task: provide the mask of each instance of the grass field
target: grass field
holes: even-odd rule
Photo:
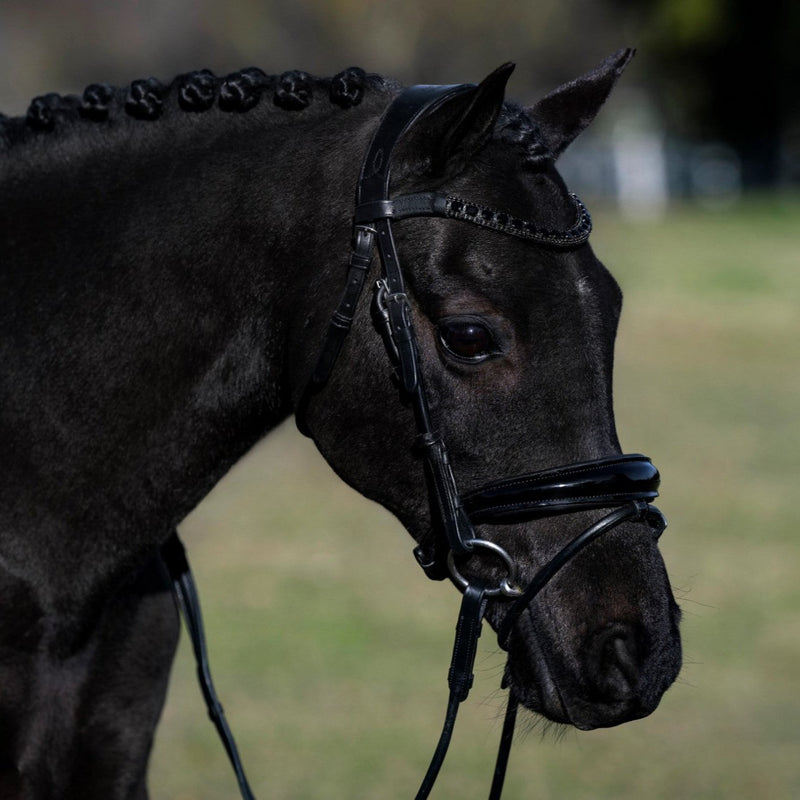
[[[617,352],[616,411],[623,449],[650,454],[662,472],[661,507],[671,522],[661,546],[681,605],[686,664],[679,680],[650,718],[603,732],[547,734],[524,720],[511,759],[505,797],[538,800],[800,798],[800,562],[797,539],[800,369],[800,200],[786,197],[750,200],[727,212],[679,209],[660,222],[621,222],[613,212],[596,214],[595,250],[623,285],[626,300]],[[203,594],[216,680],[259,799],[412,798],[435,743],[446,699],[446,672],[458,599],[452,587],[428,582],[411,558],[411,541],[390,516],[343,486],[290,423],[271,436],[238,466],[182,526]],[[184,639],[150,770],[153,800],[217,800],[237,797],[233,776],[204,712]],[[476,687],[463,710],[435,797],[479,798],[488,793],[504,698],[498,687],[503,661],[491,635],[484,634],[478,658]]]

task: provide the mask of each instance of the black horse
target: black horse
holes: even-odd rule
[[[389,155],[373,145],[376,126],[402,87],[354,68],[324,80],[296,71],[275,77],[251,68],[220,79],[205,70],[180,76],[167,86],[149,78],[119,89],[95,83],[80,96],[36,97],[24,118],[0,118],[0,439],[5,466],[0,481],[0,798],[146,798],[145,771],[178,634],[178,619],[159,561],[153,557],[179,522],[256,441],[297,409],[326,460],[347,483],[392,511],[418,542],[428,572],[442,577],[442,511],[433,500],[454,499],[462,522],[461,495],[429,493],[432,462],[419,452],[435,445],[423,436],[401,350],[414,351],[426,407],[451,466],[438,472],[473,498],[475,534],[509,557],[522,587],[577,533],[608,513],[603,501],[568,507],[573,513],[481,519],[481,488],[489,481],[569,464],[616,464],[619,451],[611,400],[613,346],[621,304],[621,290],[587,245],[588,217],[554,170],[555,159],[592,120],[633,53],[624,50],[527,109],[503,101],[509,66],[424,106]],[[489,598],[485,613],[510,650],[505,681],[524,706],[553,720],[586,729],[613,725],[651,713],[680,669],[679,613],[647,518],[627,517],[575,557],[512,618],[503,592]],[[451,206],[406,215],[385,205],[368,218],[397,214],[392,231],[406,279],[403,312],[413,320],[413,341],[388,342],[397,369],[389,369],[382,339],[397,337],[362,295],[354,305],[352,329],[323,379],[309,384],[339,298],[353,230],[353,194],[370,140],[375,163],[392,155],[391,195],[450,199]],[[468,548],[451,566],[457,581],[494,580],[499,567],[494,554]],[[356,231],[361,237],[375,234],[371,221]]]

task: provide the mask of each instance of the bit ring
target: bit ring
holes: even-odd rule
[[[516,569],[513,561],[505,549],[493,542],[485,539],[477,538],[468,540],[464,544],[470,548],[481,547],[490,551],[502,560],[507,570],[507,575],[502,579],[497,587],[486,590],[485,595],[490,596],[503,595],[510,598],[514,598],[522,595],[522,590],[516,586]],[[447,564],[451,575],[456,584],[464,591],[469,585],[469,581],[459,571],[455,562],[455,553],[451,550],[447,557]]]

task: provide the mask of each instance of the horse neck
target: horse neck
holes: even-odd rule
[[[9,491],[35,506],[42,497],[62,514],[58,526],[76,529],[87,524],[86,508],[95,510],[99,527],[158,537],[161,529],[178,523],[244,451],[290,412],[286,359],[287,331],[297,329],[295,318],[307,305],[305,287],[339,270],[347,252],[352,199],[363,147],[387,98],[377,94],[353,110],[310,108],[298,114],[265,106],[244,114],[174,112],[155,122],[124,121],[110,132],[88,123],[64,136],[43,133],[0,166],[0,247],[11,256],[0,273],[6,299],[0,338],[5,378],[0,378],[0,431],[14,424],[17,452],[29,454],[36,481],[20,481]]]

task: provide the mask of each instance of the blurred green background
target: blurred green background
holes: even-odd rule
[[[621,283],[626,299],[617,352],[616,409],[623,448],[650,454],[663,473],[661,506],[671,521],[662,548],[682,608],[686,663],[680,679],[650,718],[615,729],[581,734],[522,719],[507,782],[507,798],[792,798],[800,796],[800,561],[796,541],[800,374],[800,117],[798,113],[798,5],[784,0],[681,0],[637,3],[549,0],[533,3],[316,1],[134,2],[1,2],[0,7],[0,111],[20,114],[32,96],[49,91],[78,92],[91,81],[125,82],[152,74],[168,79],[177,72],[206,66],[222,73],[253,63],[272,73],[295,67],[330,75],[353,63],[410,82],[474,81],[506,59],[519,63],[509,93],[523,102],[580,73],[622,45],[641,48],[610,107],[563,163],[572,188],[590,202],[596,220],[593,247]],[[242,461],[182,526],[203,595],[216,680],[259,798],[407,798],[415,792],[435,743],[446,699],[445,678],[458,599],[451,587],[427,582],[411,558],[411,542],[395,520],[342,485],[289,421]],[[207,800],[236,797],[235,783],[203,708],[184,641],[154,751],[150,781],[153,800]],[[504,703],[498,686],[503,660],[490,635],[483,636],[476,687],[461,716],[436,797],[482,797],[488,789]]]

